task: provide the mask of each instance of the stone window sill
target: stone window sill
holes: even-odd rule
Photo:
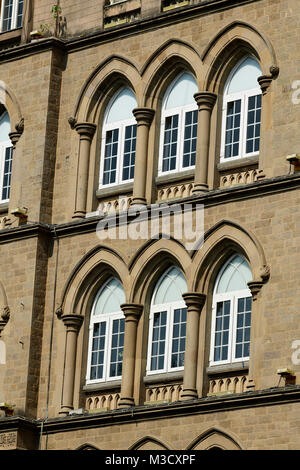
[[[94,392],[112,390],[119,390],[121,387],[121,380],[115,380],[117,381],[113,381],[101,383],[90,384],[83,386],[83,391],[86,392]]]
[[[3,203],[0,203],[0,212],[1,216],[2,214],[6,214],[8,213],[9,203],[7,202]]]
[[[0,33],[0,49],[2,45],[3,44],[12,42],[16,42],[20,39],[21,39],[22,32],[22,28],[17,28],[19,29],[15,29],[8,31]]]
[[[194,170],[186,170],[188,171],[184,171],[177,173],[173,174],[161,175],[157,177],[155,181],[157,185],[161,185],[170,183],[174,182],[183,181],[187,179],[192,179],[194,176]]]
[[[107,188],[101,188],[96,191],[96,195],[97,199],[102,199],[108,197],[113,197],[115,196],[127,194],[132,192],[133,190],[133,183],[127,183],[125,184],[119,185]]]
[[[234,373],[242,371],[245,371],[249,369],[249,361],[244,361],[246,362],[238,362],[236,363],[219,365],[207,367],[206,370],[207,375],[211,376],[214,375],[219,375],[227,373]]]
[[[247,158],[247,157],[234,160],[226,162],[222,162],[217,165],[217,169],[220,171],[224,171],[234,169],[236,169],[258,164],[259,160],[259,156],[255,155],[255,156]]]
[[[163,384],[171,382],[179,381],[183,381],[183,371],[181,372],[175,372],[158,374],[150,375],[144,377],[143,380],[145,385],[159,384],[163,383]]]

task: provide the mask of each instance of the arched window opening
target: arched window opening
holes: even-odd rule
[[[13,148],[10,141],[9,134],[11,130],[10,123],[10,119],[8,113],[5,108],[1,104],[0,115],[0,202],[4,203],[8,201],[10,196],[11,176],[12,168]]]
[[[262,74],[260,66],[254,58],[249,56],[238,63],[229,76],[224,89],[223,112],[222,137],[221,152],[221,161],[224,161],[257,155],[259,154],[260,144],[261,115],[262,101],[262,93],[257,80]]]
[[[121,310],[120,305],[125,302],[125,296],[123,288],[120,282],[117,278],[110,278],[99,291],[96,297],[92,308],[91,315],[89,333],[89,348],[87,374],[87,383],[104,382],[104,381],[120,379],[122,375],[122,365],[124,342],[125,318]]]
[[[190,169],[195,167],[198,114],[198,109],[193,95],[198,91],[197,83],[190,73],[185,72],[178,76],[169,87],[164,96],[162,104],[162,110],[160,148],[159,174],[163,174],[181,171]]]
[[[167,270],[159,280],[154,290],[151,303],[147,369],[147,374],[152,374],[160,372],[164,372],[182,370],[184,366],[184,359],[186,335],[186,320],[187,312],[185,304],[181,295],[187,291],[187,285],[184,277],[181,271],[174,266]]]
[[[128,88],[123,88],[116,93],[107,106],[104,119],[102,134],[102,144],[100,174],[100,187],[106,187],[125,183],[132,182],[134,177],[137,126],[136,121],[132,113],[133,109],[137,107],[137,103],[134,93]]]
[[[20,28],[22,25],[23,8],[24,4],[24,0],[3,0],[1,7],[1,23],[0,21],[1,28],[1,32],[5,32],[13,29]]]
[[[210,356],[210,365],[214,365],[244,361],[249,359],[252,297],[249,289],[247,283],[252,280],[252,276],[250,268],[245,258],[239,255],[233,255],[227,262],[220,271],[216,281],[213,295],[211,347]]]

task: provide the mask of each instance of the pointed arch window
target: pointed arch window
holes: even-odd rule
[[[10,141],[9,134],[11,130],[10,123],[10,119],[7,111],[2,109],[2,113],[0,116],[0,202],[4,203],[8,201],[10,196],[11,176],[12,168],[13,148]]]
[[[214,365],[244,361],[249,359],[252,298],[251,293],[248,287],[247,283],[252,280],[252,276],[250,268],[245,258],[239,255],[233,255],[227,262],[220,271],[216,281],[213,295],[212,318],[211,346],[210,355],[210,365]]]
[[[3,0],[1,7],[1,32],[9,31],[13,29],[20,28],[22,25],[22,18],[23,14],[24,0]]]
[[[186,72],[181,74],[174,80],[165,93],[162,104],[162,109],[160,143],[160,154],[158,175],[191,169],[195,167],[198,114],[198,109],[193,95],[198,91],[197,83],[191,74]]]
[[[167,270],[159,280],[154,290],[151,303],[149,331],[147,374],[161,373],[171,371],[182,370],[184,366],[184,359],[186,335],[186,320],[187,312],[185,303],[182,298],[182,294],[187,291],[187,287],[185,279],[182,273],[177,267],[173,266]]]
[[[104,382],[104,381],[120,379],[122,375],[122,366],[124,342],[125,318],[121,310],[120,305],[125,302],[125,296],[123,288],[120,282],[117,278],[110,278],[99,291],[96,297],[92,308],[91,315],[89,333],[89,347],[86,383]]]
[[[259,154],[260,144],[261,119],[262,97],[262,93],[257,80],[262,74],[260,66],[256,60],[252,57],[246,57],[236,65],[225,84],[223,106],[222,131],[221,156],[221,161],[226,161],[246,157],[254,156]]]
[[[134,177],[137,126],[136,121],[132,113],[133,109],[137,107],[137,103],[134,93],[128,88],[124,87],[116,93],[109,103],[106,109],[102,133],[102,144],[100,172],[100,187],[106,187],[125,183],[132,182]]]

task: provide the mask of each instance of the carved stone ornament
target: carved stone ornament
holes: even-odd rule
[[[8,306],[4,306],[6,307],[3,307],[1,315],[1,319],[5,322],[8,322],[10,317],[10,310]]]
[[[56,310],[56,312],[55,312],[58,318],[58,319],[62,319],[61,318],[63,314],[63,308],[61,304]]]
[[[69,117],[68,120],[70,126],[72,130],[74,129],[77,122],[77,119],[73,117]]]
[[[19,122],[15,125],[15,128],[18,133],[22,134],[24,130],[24,118],[22,117]]]
[[[259,273],[261,278],[263,282],[267,282],[270,276],[270,266],[266,265],[264,265],[260,267]]]

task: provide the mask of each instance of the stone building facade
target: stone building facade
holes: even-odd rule
[[[298,53],[300,17],[298,0],[98,0],[50,2],[46,0],[2,0],[0,44],[0,188],[1,192],[0,355],[0,449],[14,449],[296,449],[300,447],[300,373],[298,352],[300,337],[298,281],[300,277],[300,175],[299,171],[300,73]],[[187,223],[195,226],[199,210],[203,217],[203,236],[191,248],[187,231],[177,237],[178,215],[188,212]],[[140,237],[136,216],[145,223],[155,220],[155,236]],[[170,212],[170,232],[166,232],[163,209]],[[115,219],[118,235],[104,225]]]

